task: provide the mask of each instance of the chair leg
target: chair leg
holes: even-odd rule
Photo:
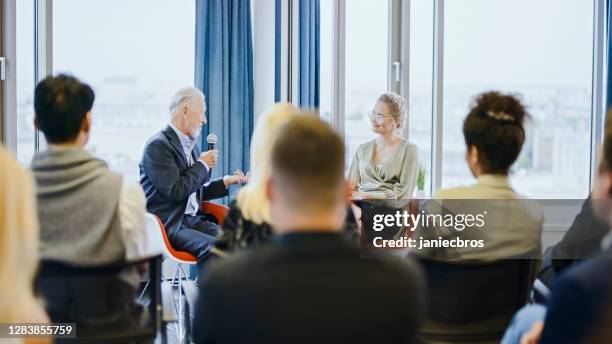
[[[176,264],[171,282],[171,287],[173,291],[175,286],[178,288],[178,304],[173,292],[173,300],[172,300],[176,314],[177,323],[176,324],[176,336],[179,343],[182,344],[183,342],[183,325],[181,317],[182,317],[182,288],[181,263],[176,263]]]
[[[178,324],[179,342],[182,344],[184,335],[183,332],[183,320],[184,322],[183,315],[182,290],[182,278],[181,273],[179,270],[178,289],[178,307],[177,311],[178,319]]]
[[[149,279],[145,285],[143,289],[143,290],[138,298],[139,303],[140,302],[146,291],[151,281],[151,279]]]
[[[171,286],[173,287],[175,286],[175,282],[177,278],[177,274],[179,273],[179,263],[176,264],[173,275],[171,282]]]
[[[178,304],[174,300],[175,309],[177,313],[177,337],[178,341],[182,344],[185,338],[186,334],[186,324],[185,322],[189,320],[187,316],[185,316],[185,311],[186,309],[183,304],[183,279],[190,280],[183,266],[180,262],[176,264],[174,275],[171,282],[173,289],[175,285],[175,280],[178,290]]]

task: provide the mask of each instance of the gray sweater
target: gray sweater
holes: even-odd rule
[[[42,259],[51,259],[84,265],[95,265],[121,261],[125,256],[125,247],[122,239],[119,212],[119,201],[122,185],[122,176],[110,171],[105,162],[93,156],[83,149],[75,148],[62,148],[50,146],[47,150],[39,152],[33,157],[32,168],[37,186],[38,213],[41,226],[40,250]]]

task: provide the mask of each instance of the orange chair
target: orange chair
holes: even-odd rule
[[[182,297],[183,291],[182,280],[189,278],[182,264],[191,265],[197,264],[197,258],[193,255],[187,252],[174,249],[169,240],[163,222],[155,215],[147,212],[146,216],[147,222],[147,230],[150,246],[159,248],[162,252],[164,257],[172,259],[176,264],[171,282],[171,287],[178,286],[178,306],[175,302],[175,308],[178,317],[177,326],[177,336],[180,343],[182,343],[185,335],[184,331],[185,327],[184,311]],[[202,203],[202,212],[212,214],[220,225],[222,223],[229,209],[225,206],[216,204],[211,202],[206,201]]]
[[[227,213],[229,209],[227,206],[221,205],[207,201],[203,201],[205,202],[202,202],[201,211],[206,214],[210,214],[213,215],[219,224],[219,225],[223,225],[223,222]]]

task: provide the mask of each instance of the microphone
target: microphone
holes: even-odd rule
[[[217,142],[217,136],[214,134],[210,134],[207,136],[208,150],[214,150]]]
[[[208,150],[214,150],[217,142],[217,137],[216,135],[211,133],[207,136]],[[212,175],[212,167],[210,167],[209,170],[209,179]]]

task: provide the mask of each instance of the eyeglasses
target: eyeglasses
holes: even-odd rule
[[[383,114],[378,113],[378,115],[375,111],[371,111],[369,114],[369,118],[374,121],[378,124],[380,125],[381,124],[385,121],[383,120],[391,120],[394,118],[391,116],[386,116]]]

